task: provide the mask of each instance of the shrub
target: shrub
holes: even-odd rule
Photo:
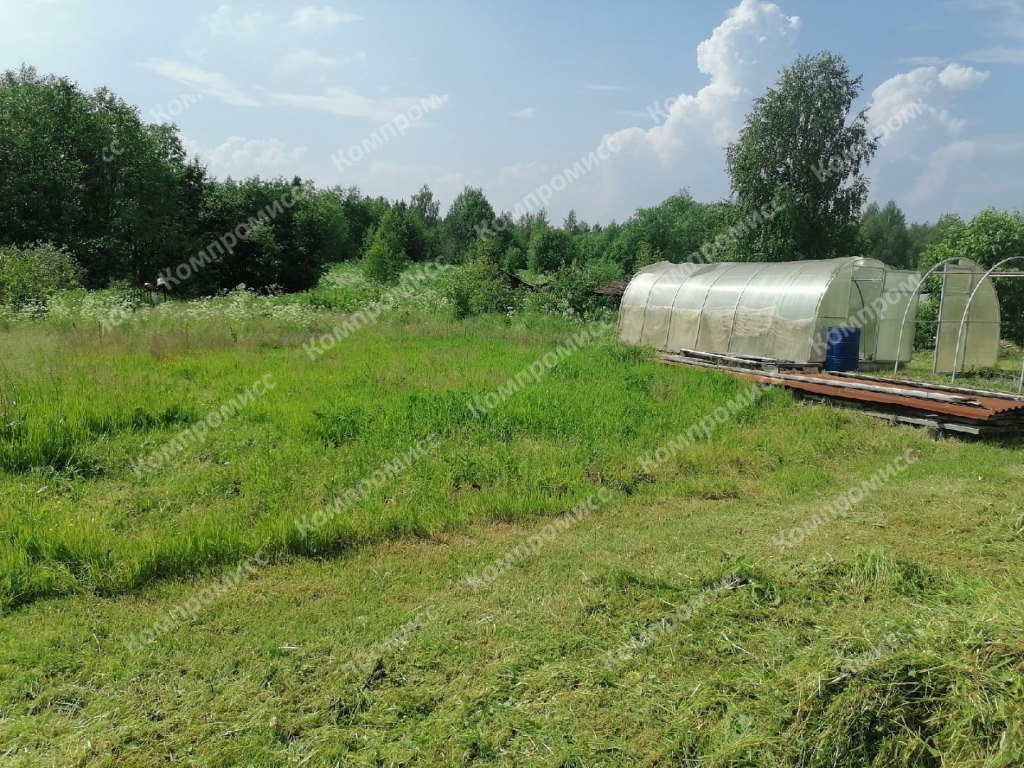
[[[527,268],[527,259],[526,255],[521,249],[516,246],[510,246],[505,253],[503,259],[503,266],[506,271],[511,272],[515,272],[523,270]]]
[[[578,254],[578,248],[572,235],[562,230],[545,227],[535,229],[529,243],[528,262],[530,270],[537,272],[552,272],[574,262]]]
[[[551,276],[546,302],[548,311],[567,312],[583,317],[603,308],[614,308],[618,301],[616,297],[594,295],[594,290],[603,284],[625,277],[624,271],[618,263],[605,259],[580,264],[574,264],[563,268]]]
[[[522,305],[522,297],[503,281],[504,275],[498,266],[490,262],[477,259],[462,266],[450,269],[443,277],[440,286],[443,295],[451,306],[456,319],[490,313],[507,313],[515,310]]]
[[[29,303],[46,303],[56,292],[81,286],[82,270],[70,254],[64,250],[53,245],[41,243],[24,247],[10,246],[0,247],[0,304],[17,307]]]

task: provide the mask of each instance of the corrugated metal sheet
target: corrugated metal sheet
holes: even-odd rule
[[[787,388],[796,392],[839,404],[846,404],[864,408],[876,415],[895,420],[932,425],[950,431],[977,434],[1024,432],[1024,398],[1004,393],[940,386],[902,380],[893,381],[878,377],[839,374],[759,371],[674,355],[663,355],[658,358],[664,363],[717,369],[742,379]]]

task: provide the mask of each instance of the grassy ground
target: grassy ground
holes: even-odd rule
[[[476,420],[468,407],[581,330],[565,321],[532,317],[454,323],[410,310],[360,331],[314,362],[301,350],[312,329],[328,330],[336,318],[318,313],[308,326],[289,326],[279,318],[195,319],[188,332],[167,322],[130,323],[102,335],[93,327],[16,324],[0,337],[7,430],[0,438],[0,624],[0,764],[18,766],[458,765],[1009,766],[1024,762],[1023,515],[1015,490],[1023,474],[1018,446],[940,440],[837,409],[796,404],[776,390],[711,428],[710,438],[655,451],[746,389],[713,373],[660,366],[603,340],[584,346]],[[129,464],[269,372],[277,386],[193,446],[139,477]],[[295,525],[428,433],[438,434],[438,448],[373,489],[369,497],[303,538]]]
[[[967,372],[957,376],[955,381],[951,381],[950,374],[937,374],[933,372],[934,354],[931,350],[919,350],[915,352],[911,362],[893,375],[891,366],[876,373],[880,376],[892,376],[948,385],[1004,391],[1016,394],[1019,390],[1022,361],[1022,349],[1008,345],[1003,351],[994,369]]]

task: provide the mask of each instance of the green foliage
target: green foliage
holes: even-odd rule
[[[352,442],[362,433],[367,422],[367,417],[361,409],[355,407],[339,405],[313,411],[314,423],[310,432],[328,447],[337,447]]]
[[[749,260],[780,261],[798,259],[824,259],[858,254],[858,224],[867,193],[867,181],[862,173],[878,145],[867,135],[867,121],[863,111],[850,119],[851,106],[861,92],[861,77],[852,78],[844,58],[827,52],[800,58],[782,73],[776,85],[756,100],[738,140],[727,148],[727,166],[743,217],[762,215],[769,211],[782,209],[744,234],[738,250]]]
[[[942,240],[945,235],[946,230],[950,225],[960,221],[958,216],[948,214],[939,218],[936,223],[913,223],[908,226],[907,232],[910,243],[910,262],[912,267],[920,268],[921,257],[928,248]]]
[[[934,349],[937,328],[939,299],[937,295],[933,294],[919,303],[915,328],[915,337],[914,348],[920,350]]]
[[[58,291],[76,288],[81,285],[82,270],[67,251],[49,244],[38,244],[26,247],[0,246],[0,304],[15,307],[28,303],[44,303]]]
[[[356,260],[361,258],[365,247],[368,243],[368,232],[376,226],[387,210],[392,206],[385,198],[371,198],[363,196],[355,186],[345,189],[334,189],[334,194],[339,198],[348,233],[341,254],[342,260]]]
[[[3,656],[0,662],[0,739],[12,765],[157,765],[175,755],[197,765],[272,765],[314,754],[307,764],[387,764],[815,766],[1017,766],[1024,748],[1022,585],[1007,565],[1020,555],[1021,517],[1013,487],[1020,465],[1017,445],[932,439],[921,430],[886,427],[861,414],[793,404],[777,389],[690,445],[678,437],[750,385],[713,372],[657,365],[644,350],[599,342],[583,345],[515,390],[506,384],[581,333],[580,323],[522,315],[451,322],[430,318],[368,326],[311,365],[298,343],[308,338],[269,322],[230,339],[218,319],[191,321],[188,336],[176,327],[118,329],[94,344],[81,331],[26,325],[0,336],[0,426],[4,469],[0,469],[0,591]],[[182,429],[268,372],[278,386],[164,466],[137,478],[128,461],[173,439]],[[921,460],[841,516],[822,522],[821,509],[911,448]],[[296,526],[379,472],[367,493],[304,536]],[[443,436],[434,450],[393,475],[383,469],[431,431]],[[504,387],[508,397],[478,418],[466,405]],[[264,563],[222,589],[220,579],[256,553]],[[772,538],[797,526],[808,534],[782,552]],[[576,506],[602,489],[609,500],[590,512]],[[159,638],[124,647],[157,624]],[[52,349],[75,348],[53,365]],[[86,725],[90,741],[66,737]]]
[[[440,258],[447,263],[461,263],[473,242],[478,239],[481,228],[490,228],[496,219],[495,211],[480,188],[466,187],[454,200],[444,220],[441,232]]]
[[[601,296],[593,294],[595,289],[609,282],[624,278],[625,274],[620,265],[609,259],[573,264],[563,268],[552,275],[543,295],[545,308],[551,311],[564,312],[581,317],[586,317],[601,309],[614,309],[619,301],[617,297]]]
[[[1009,257],[1024,256],[1024,213],[1003,211],[990,208],[979,213],[967,224],[952,216],[944,220],[942,239],[927,248],[921,257],[921,268],[925,270],[948,258],[968,258],[989,269]],[[1024,281],[1016,278],[994,279],[1000,303],[1003,337],[1019,344],[1024,344]],[[1024,271],[1024,259],[1010,262],[1003,267],[1007,271]]]
[[[522,296],[505,282],[505,276],[500,267],[485,258],[475,258],[458,267],[451,269],[440,278],[440,289],[454,316],[459,319],[490,313],[504,314],[514,311],[522,306]]]
[[[526,253],[515,245],[511,245],[505,252],[502,259],[502,266],[507,272],[514,273],[526,269],[528,265]]]
[[[578,219],[575,210],[570,210],[563,223],[562,229],[573,236],[588,233],[591,229],[590,225],[585,222]]]
[[[863,245],[863,256],[877,259],[897,269],[911,269],[916,263],[912,247],[913,243],[907,229],[905,217],[895,201],[890,201],[884,208],[880,208],[877,203],[871,203],[866,209],[860,225],[860,234]]]
[[[290,221],[286,218],[281,221],[276,237],[290,249],[289,257],[281,260],[277,282],[288,290],[305,290],[315,286],[329,264],[341,261],[346,257],[345,249],[349,234],[349,223],[346,218],[341,199],[334,193],[317,191],[310,186],[297,201],[295,211]]]
[[[477,239],[469,249],[466,256],[466,262],[482,261],[494,267],[503,267],[503,262],[506,255],[501,242],[497,238],[491,237]]]
[[[278,286],[289,292],[314,287],[327,263],[360,255],[350,247],[378,217],[369,200],[345,200],[340,191],[321,191],[295,180],[212,181],[197,162],[188,160],[175,126],[144,124],[137,110],[103,88],[88,94],[66,78],[41,76],[32,68],[23,68],[0,75],[0,224],[0,245],[46,241],[67,249],[83,269],[83,284],[94,289],[122,279],[137,286],[170,268],[173,279],[179,266],[244,225],[260,221],[228,251],[221,243],[200,268],[182,271],[187,277],[175,282],[175,293],[189,295],[208,294],[243,283],[252,287]],[[348,214],[358,212],[365,216],[349,227]],[[292,206],[280,205],[286,192],[296,198]]]
[[[645,241],[641,241],[636,251],[633,263],[636,270],[665,260],[663,254],[651,246],[649,242]]]
[[[370,242],[363,259],[363,271],[367,278],[375,282],[384,283],[394,282],[410,263],[406,250],[406,243],[408,232],[402,213],[393,207],[385,214],[377,228],[373,231]]]
[[[202,209],[198,227],[206,239],[204,247],[213,259],[175,288],[179,292],[189,294],[207,294],[244,284],[249,287],[260,288],[276,285],[288,293],[313,288],[330,263],[342,260],[350,235],[343,202],[336,191],[326,191],[295,181],[251,179],[239,182],[230,179],[224,182],[211,181],[204,188]],[[237,234],[240,223],[248,228],[231,249],[209,248],[227,233]],[[179,253],[171,266],[182,260]]]
[[[425,185],[409,200],[407,221],[410,233],[408,251],[412,261],[430,261],[437,260],[441,232],[440,206],[429,186]]]
[[[103,88],[87,94],[67,78],[43,77],[30,67],[0,74],[0,192],[0,245],[44,241],[67,248],[84,269],[84,283],[91,288],[104,285],[113,278],[152,279],[156,268],[190,251],[205,172],[197,164],[187,162],[180,139],[172,126],[144,124],[137,110]]]
[[[529,242],[528,261],[529,269],[535,272],[553,272],[574,262],[578,256],[578,250],[576,242],[572,235],[560,229],[556,229],[546,226],[534,228]]]
[[[551,227],[546,210],[542,209],[535,213],[524,213],[510,230],[510,244],[520,249],[524,254],[528,253],[530,240],[536,230]]]
[[[647,264],[666,259],[677,263],[689,260],[702,261],[724,261],[735,257],[731,240],[726,248],[716,246],[716,238],[727,236],[738,219],[739,212],[737,206],[728,202],[705,204],[696,201],[684,191],[651,208],[639,209],[631,219],[621,226],[613,223],[603,230],[583,235],[581,240],[589,245],[586,258],[610,258],[630,273]]]
[[[1012,485],[1019,477],[1019,445],[932,439],[921,430],[886,427],[861,414],[812,405],[793,407],[790,396],[775,388],[692,443],[679,437],[751,386],[709,371],[658,365],[644,349],[584,341],[581,324],[550,316],[479,317],[456,323],[423,313],[412,322],[390,313],[310,363],[301,344],[345,319],[321,314],[299,327],[268,311],[298,308],[299,297],[253,298],[243,295],[176,303],[97,337],[81,326],[55,332],[55,320],[16,325],[0,335],[0,548],[0,740],[12,765],[157,765],[176,755],[198,765],[273,765],[287,758],[313,763],[789,766],[1018,765],[1024,752],[1022,585],[1007,565],[1020,556],[1022,517]],[[140,478],[129,467],[138,456],[168,446],[185,429],[268,373],[276,387]],[[841,516],[822,521],[821,510],[909,449],[921,460]],[[356,302],[366,287],[353,263],[332,269],[323,287]],[[479,264],[484,284],[495,284],[494,250],[479,244],[466,271]],[[406,465],[399,460],[417,440],[439,434],[435,449]],[[224,571],[255,555],[262,564],[221,589]],[[772,539],[796,528],[801,540],[782,551]],[[550,276],[555,289],[586,264],[578,263]],[[492,392],[502,400],[481,414],[470,409]],[[339,509],[334,501],[362,486],[358,501]],[[605,491],[599,510],[578,506]],[[90,740],[67,738],[86,724]]]

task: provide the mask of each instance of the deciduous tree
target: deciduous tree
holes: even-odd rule
[[[742,238],[738,248],[742,256],[755,260],[815,259],[857,255],[860,214],[867,195],[868,183],[862,172],[876,150],[876,142],[869,137],[865,112],[850,116],[852,104],[861,91],[861,77],[853,78],[843,57],[827,52],[802,57],[782,72],[777,84],[756,100],[737,141],[727,148],[727,164],[732,187],[744,217],[776,208],[778,212]]]

